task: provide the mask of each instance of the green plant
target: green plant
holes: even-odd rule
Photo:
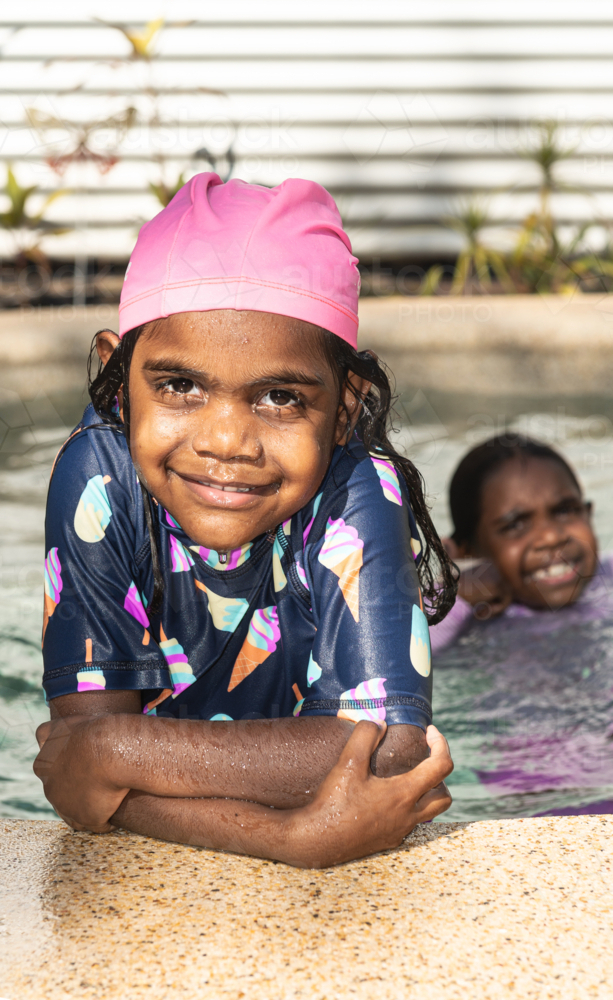
[[[561,190],[563,186],[556,175],[556,168],[559,163],[573,155],[577,147],[563,147],[560,140],[560,123],[554,120],[549,120],[535,123],[537,138],[536,144],[525,147],[522,151],[523,156],[536,164],[540,171],[539,199],[540,203],[540,216],[542,222],[550,221],[553,234],[553,226],[550,203],[552,191]]]
[[[444,268],[440,265],[432,265],[426,272],[420,283],[417,294],[426,296],[436,294],[440,287],[444,274]]]
[[[568,188],[558,176],[558,165],[575,153],[576,146],[563,145],[560,124],[555,121],[543,121],[535,124],[536,142],[522,150],[522,155],[537,164],[540,173],[537,208],[526,217],[516,232],[514,244],[509,251],[504,252],[493,249],[484,242],[483,233],[490,224],[486,207],[473,195],[454,216],[446,219],[445,223],[463,237],[463,246],[456,260],[455,273],[450,290],[452,294],[493,291],[570,293],[577,288],[607,290],[613,289],[613,252],[609,249],[597,256],[589,247],[585,238],[588,232],[596,223],[590,222],[577,226],[571,236],[562,237],[552,211],[552,193]],[[429,268],[419,290],[421,294],[434,294],[439,290],[443,273],[439,265]]]
[[[149,182],[149,188],[162,206],[166,207],[185,183],[184,173],[182,172],[179,176],[174,184],[168,185],[162,181],[158,183]]]
[[[457,213],[445,220],[448,226],[458,232],[465,242],[456,261],[455,273],[451,287],[451,294],[467,294],[471,292],[491,292],[493,274],[501,285],[506,291],[514,291],[513,285],[501,253],[485,244],[483,240],[483,232],[490,224],[487,209],[478,199],[472,198],[461,205]]]
[[[17,257],[23,261],[29,261],[41,264],[46,262],[46,257],[39,245],[44,235],[60,235],[70,231],[44,219],[44,215],[50,205],[59,197],[67,193],[67,190],[56,190],[46,197],[40,210],[34,214],[28,213],[28,202],[38,189],[38,185],[24,187],[18,181],[10,164],[7,168],[7,178],[2,192],[9,203],[9,209],[0,213],[0,226],[11,232],[15,240]]]

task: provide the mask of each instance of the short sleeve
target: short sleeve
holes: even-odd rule
[[[337,489],[327,503],[324,495],[318,517],[320,537],[309,536],[304,552],[306,584],[311,592],[316,634],[307,670],[307,691],[300,714],[333,714],[356,721],[361,719],[386,720],[388,724],[412,724],[424,729],[431,722],[431,658],[427,620],[423,608],[415,561],[421,547],[405,491],[391,462],[383,456],[363,454],[363,459],[355,464],[344,485]]]
[[[51,481],[47,506],[43,629],[44,687],[48,699],[75,692],[110,689],[146,689],[171,687],[166,663],[151,635],[146,608],[146,598],[137,584],[136,554],[140,546],[139,527],[142,520],[142,503],[123,434],[102,425],[91,430],[77,431],[57,463]]]

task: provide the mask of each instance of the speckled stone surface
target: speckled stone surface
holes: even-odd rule
[[[421,826],[400,849],[324,872],[303,872],[278,864],[158,842],[122,833],[100,836],[73,833],[56,822],[0,821],[0,996],[9,1000],[63,1000],[69,998],[176,1000],[258,1000],[420,997],[471,1000],[486,998],[609,998],[613,995],[612,889],[613,817],[597,816]]]

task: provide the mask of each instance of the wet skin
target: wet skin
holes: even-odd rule
[[[317,348],[317,331],[310,325],[274,314],[228,311],[175,315],[145,331],[137,342],[130,369],[130,444],[133,459],[141,480],[195,542],[220,552],[235,548],[276,527],[300,509],[314,496],[327,470],[334,447],[346,438],[347,414],[339,402],[339,389],[332,371]],[[342,395],[348,412],[357,416],[358,402],[347,387]],[[355,389],[363,396],[369,385],[354,376]]]
[[[482,514],[474,545],[466,548],[462,554],[487,558],[492,562],[509,588],[514,601],[536,609],[558,609],[576,601],[594,574],[597,562],[597,542],[591,525],[591,504],[585,502],[580,492],[562,465],[554,460],[528,457],[510,459],[484,483],[482,495]]]
[[[275,858],[308,867],[336,863],[396,845],[415,824],[443,812],[452,801],[442,780],[453,768],[445,740],[430,726],[427,735],[410,724],[393,726],[384,735],[368,723],[357,726],[336,717],[213,723],[143,717],[138,690],[70,694],[51,701],[51,721],[38,728],[41,751],[34,767],[50,801],[71,826],[103,831],[115,824],[148,835]],[[136,343],[130,370],[130,444],[135,466],[149,490],[198,544],[223,552],[250,541],[290,517],[314,495],[326,472],[335,446],[344,443],[359,414],[359,402],[349,386],[340,387],[318,347],[318,333],[308,324],[269,314],[226,311],[178,315],[151,325]],[[106,364],[119,339],[107,330],[97,336],[100,358]],[[357,397],[366,394],[369,383],[351,375]]]

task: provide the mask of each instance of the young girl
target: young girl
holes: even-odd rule
[[[57,458],[48,500],[44,636],[45,688],[53,719],[38,731],[42,749],[35,766],[53,806],[74,827],[103,831],[115,824],[140,833],[311,866],[332,864],[396,845],[415,824],[446,809],[450,800],[442,780],[452,767],[445,741],[430,724],[431,679],[428,621],[439,621],[454,600],[453,570],[429,519],[417,470],[393,450],[386,435],[391,389],[374,354],[356,351],[359,275],[335,203],[317,184],[292,179],[272,190],[202,174],[189,181],[167,208],[141,230],[122,292],[119,336],[102,330],[96,346],[103,366],[90,385],[92,404]]]
[[[474,561],[461,575],[457,602],[447,619],[431,629],[433,650],[438,653],[438,709],[453,740],[458,766],[454,819],[613,812],[613,755],[611,720],[613,676],[610,635],[613,616],[613,565],[610,557],[600,560],[591,521],[592,505],[584,499],[577,477],[563,457],[549,446],[521,437],[497,437],[472,450],[460,463],[450,483],[450,506],[455,530],[448,547],[455,557]]]
[[[500,615],[522,617],[562,610],[579,601],[584,605],[600,606],[608,588],[605,583],[613,574],[607,562],[598,569],[598,548],[591,521],[592,505],[584,500],[576,475],[563,457],[549,446],[526,438],[499,436],[477,446],[462,459],[452,478],[448,497],[455,531],[445,545],[453,559],[471,561],[461,573],[455,606],[444,622],[435,625],[430,634],[434,653],[446,647],[462,634],[474,618],[485,619]]]

